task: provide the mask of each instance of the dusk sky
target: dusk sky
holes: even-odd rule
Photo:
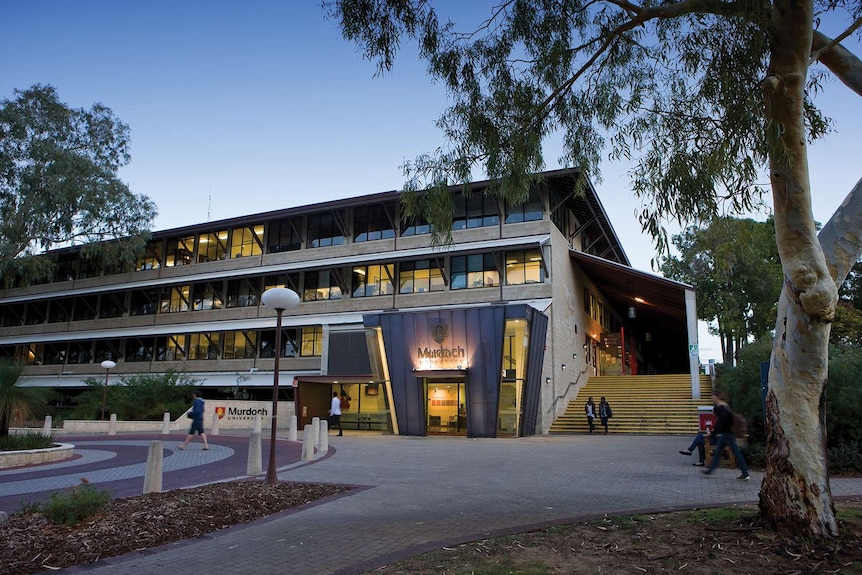
[[[398,189],[404,184],[400,164],[445,144],[434,123],[448,103],[443,86],[432,84],[410,46],[403,52],[391,74],[375,78],[376,66],[362,59],[354,46],[342,39],[336,23],[326,20],[317,0],[287,2],[147,1],[82,0],[78,1],[0,0],[0,99],[13,98],[13,91],[40,83],[55,86],[61,100],[72,107],[88,107],[100,101],[131,128],[132,161],[120,174],[134,192],[148,195],[158,206],[157,230],[323,201]],[[860,177],[858,136],[862,131],[859,97],[834,79],[815,100],[836,123],[836,133],[810,147],[810,166],[816,218],[824,224]],[[628,185],[626,164],[609,162],[602,166],[603,180],[596,188],[633,267],[650,272],[652,241],[641,233],[634,213],[638,205]],[[477,21],[491,4],[469,3],[472,14],[465,14],[463,2],[433,2],[445,16],[454,8]],[[701,329],[701,360],[719,357],[719,350]],[[546,169],[560,168],[553,143],[546,149]],[[845,23],[836,18],[834,25],[821,28],[831,38],[841,32]],[[858,55],[862,53],[857,42],[844,44]]]

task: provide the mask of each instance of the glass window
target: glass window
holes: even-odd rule
[[[192,309],[196,311],[205,310],[218,309],[222,309],[222,282],[209,282],[193,284]]]
[[[420,216],[405,218],[404,220],[401,235],[405,237],[426,234],[430,234],[431,230],[431,226],[423,216],[419,215]]]
[[[95,343],[95,347],[94,360],[99,363],[105,360],[109,360],[118,361],[123,358],[121,351],[121,340],[117,339],[113,340],[97,340]]]
[[[220,334],[217,332],[210,332],[206,333],[194,333],[189,335],[188,360],[213,360],[218,359],[220,346]]]
[[[188,236],[180,238],[168,238],[167,245],[165,263],[165,267],[188,265],[194,262],[195,244],[195,236]]]
[[[394,227],[383,205],[374,205],[376,206],[358,207],[354,209],[354,242],[360,242],[371,241],[385,239],[390,239],[395,237]]]
[[[221,231],[201,234],[199,237],[199,244],[197,261],[200,263],[212,261],[217,261],[226,259],[227,255],[227,245],[229,233],[226,229]]]
[[[301,356],[305,357],[312,356],[322,356],[323,338],[323,331],[322,326],[318,325],[319,326],[308,326],[302,328],[301,352]]]
[[[167,291],[162,294],[160,302],[160,313],[175,313],[188,311],[190,307],[190,296],[191,286],[187,285],[168,287]]]
[[[35,325],[45,323],[48,315],[48,303],[47,299],[42,301],[32,301],[27,303],[25,322],[26,325]]]
[[[5,327],[19,326],[23,325],[24,312],[25,308],[25,304],[22,302],[20,303],[11,304],[3,306],[2,321],[2,326]]]
[[[297,338],[298,330],[294,328],[283,328],[282,335],[282,348],[281,357],[297,357],[299,349],[297,343]],[[275,330],[260,331],[260,358],[273,358],[275,345]]]
[[[227,284],[226,303],[227,308],[255,306],[259,305],[261,277],[243,278],[229,280]]]
[[[100,300],[99,319],[122,317],[126,312],[125,301],[125,292],[118,292],[114,293],[110,293],[102,294]]]
[[[264,227],[262,223],[261,225],[248,226],[240,228],[234,228],[231,233],[231,240],[230,257],[233,258],[254,256],[262,254]]]
[[[530,190],[529,194],[524,203],[519,206],[514,206],[507,202],[506,207],[506,218],[505,223],[507,224],[542,220],[543,214],[543,206],[538,188],[534,185]]]
[[[55,274],[55,281],[59,282],[66,281],[71,281],[78,278],[78,268],[79,264],[77,254],[68,254],[59,256],[56,263]]]
[[[324,213],[308,215],[308,247],[314,248],[338,245],[342,245],[345,239],[338,226],[335,216],[329,211]]]
[[[44,364],[49,365],[62,365],[66,363],[67,343],[49,343],[44,345]]]
[[[126,340],[126,347],[125,362],[148,362],[153,360],[153,353],[154,349],[153,342],[153,337],[147,338],[130,338]]]
[[[156,361],[176,361],[183,360],[186,355],[186,336],[183,334],[176,334],[167,336],[158,336],[156,339],[156,353],[155,357]]]
[[[102,267],[99,260],[94,257],[80,257],[78,279],[100,277],[102,274]]]
[[[73,311],[73,320],[78,321],[91,320],[97,318],[97,296],[92,295],[90,296],[82,296],[74,298]]]
[[[298,293],[299,287],[299,272],[293,272],[264,276],[264,291],[276,287],[281,287],[291,289]]]
[[[256,351],[257,333],[249,331],[233,331],[224,333],[224,342],[223,359],[240,359],[247,358],[251,359],[255,357]]]
[[[48,319],[49,323],[55,323],[71,321],[72,317],[73,298],[64,298],[60,299],[55,299],[50,302],[49,313]]]
[[[354,266],[352,274],[353,297],[360,297],[384,295],[392,295],[394,292],[393,280],[394,274],[394,264],[387,264],[384,265]]]
[[[418,293],[436,291],[443,291],[445,287],[441,270],[438,265],[430,260],[419,260],[414,262],[403,262],[399,264],[399,293],[403,294],[412,293]]]
[[[131,294],[131,300],[129,312],[131,316],[150,315],[155,314],[159,306],[159,294],[156,288],[146,288],[139,290],[134,290]]]
[[[35,344],[21,344],[16,347],[15,356],[14,358],[16,362],[25,365],[40,365],[43,363],[42,346]]]
[[[341,288],[337,283],[333,273],[328,270],[304,273],[304,280],[303,301],[311,301],[340,299],[342,296]]]
[[[499,274],[492,254],[475,254],[467,256],[456,256],[451,258],[452,277],[451,282],[451,289],[465,289],[498,286],[500,282]]]
[[[499,216],[497,208],[496,200],[482,192],[471,194],[469,198],[459,194],[455,198],[455,213],[453,219],[453,230],[466,229],[497,225],[499,224]]]
[[[540,283],[544,281],[544,270],[542,266],[542,259],[540,249],[531,249],[507,252],[505,256],[506,260],[506,279],[507,285],[518,285],[532,283]]]
[[[69,345],[69,350],[67,360],[67,364],[87,364],[92,362],[92,342],[87,341],[85,342],[71,342]]]
[[[162,267],[162,250],[163,242],[160,240],[154,240],[146,243],[144,255],[137,260],[136,265],[136,270],[143,270],[158,269]]]
[[[268,231],[267,248],[267,253],[276,253],[301,249],[303,240],[301,235],[302,225],[302,218],[286,218],[284,219],[270,222]]]

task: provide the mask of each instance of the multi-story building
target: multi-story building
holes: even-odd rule
[[[85,389],[84,379],[179,370],[201,379],[205,396],[267,398],[272,392],[275,346],[275,313],[261,304],[261,293],[274,286],[288,287],[298,293],[302,302],[284,314],[280,369],[282,400],[293,401],[301,426],[315,416],[325,416],[334,390],[353,397],[347,423],[370,428],[377,425],[401,434],[452,433],[480,437],[544,434],[591,374],[691,373],[694,391],[698,368],[694,292],[689,286],[632,269],[594,189],[573,170],[546,172],[521,206],[510,206],[482,192],[493,182],[476,182],[465,197],[457,187],[451,246],[431,246],[428,222],[402,218],[399,192],[385,192],[155,232],[134,269],[119,269],[111,263],[84,259],[77,247],[48,252],[58,266],[55,281],[0,291],[0,355],[25,363],[25,384],[71,391]],[[108,375],[99,365],[105,358],[117,363]]]

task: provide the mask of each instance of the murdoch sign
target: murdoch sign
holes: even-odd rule
[[[205,400],[205,417],[204,422],[205,426],[210,427],[215,419],[212,418],[217,418],[220,429],[246,429],[253,428],[257,417],[261,418],[261,428],[269,428],[271,423],[271,413],[272,403],[261,401],[217,400]],[[293,402],[285,401],[280,401],[278,407],[278,428],[287,428],[291,416],[295,414],[295,407]]]

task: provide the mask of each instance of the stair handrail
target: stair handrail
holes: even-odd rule
[[[547,411],[547,413],[556,413],[556,406],[560,399],[567,397],[569,391],[572,387],[577,385],[581,377],[587,372],[588,366],[585,365],[584,369],[577,375],[574,381],[570,381],[562,394],[555,397],[551,405]]]

